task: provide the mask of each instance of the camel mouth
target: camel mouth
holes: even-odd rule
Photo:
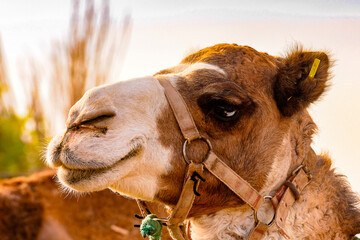
[[[81,168],[83,169],[75,168],[71,168],[63,165],[59,168],[66,174],[61,174],[63,179],[67,184],[72,185],[73,185],[84,180],[88,180],[94,177],[105,173],[110,171],[121,163],[138,155],[142,152],[143,146],[140,144],[138,144],[129,151],[126,155],[116,162],[114,164],[107,166],[99,168]]]

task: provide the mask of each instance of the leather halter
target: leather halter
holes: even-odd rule
[[[172,238],[178,240],[187,240],[188,238],[180,228],[187,217],[193,204],[200,181],[194,182],[192,178],[195,172],[200,175],[203,173],[203,169],[205,168],[254,210],[255,226],[249,236],[248,240],[258,240],[262,238],[270,227],[277,227],[277,229],[285,238],[289,238],[284,230],[285,220],[292,205],[298,198],[301,192],[311,180],[311,175],[306,166],[302,164],[294,170],[283,186],[278,191],[274,197],[268,196],[263,196],[257,191],[246,181],[222,161],[220,157],[214,152],[210,141],[199,133],[191,114],[184,100],[180,94],[167,79],[161,76],[157,76],[157,79],[164,89],[168,101],[174,114],[185,140],[183,150],[184,158],[188,165],[181,194],[176,206],[175,206],[167,220],[167,228]],[[200,140],[204,141],[208,144],[209,150],[205,159],[200,163],[196,163],[188,159],[186,152],[186,146],[195,140]],[[274,216],[270,223],[264,223],[257,219],[257,212],[266,199],[270,199],[274,208]],[[307,157],[317,157],[311,148]],[[137,201],[142,211],[141,201]]]

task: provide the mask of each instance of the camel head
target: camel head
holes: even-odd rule
[[[58,168],[58,177],[62,184],[74,190],[83,192],[96,191],[107,188],[130,197],[160,202],[172,206],[178,201],[187,165],[182,156],[183,137],[165,96],[164,90],[156,78],[166,78],[173,84],[183,97],[201,134],[210,140],[216,153],[238,174],[252,185],[255,189],[264,194],[269,194],[280,186],[294,167],[305,158],[310,148],[311,136],[316,127],[305,109],[320,96],[327,86],[329,63],[327,55],[322,52],[311,52],[298,49],[281,58],[259,52],[250,47],[226,44],[219,44],[202,50],[188,56],[177,66],[163,70],[154,75],[97,87],[88,91],[70,110],[66,124],[67,128],[63,135],[54,138],[49,145],[47,153],[47,162],[50,166]],[[193,216],[243,204],[235,195],[205,169],[203,177],[206,181],[199,188],[200,197],[196,198],[195,203],[190,215]],[[187,150],[190,159],[202,159],[206,154],[208,145],[201,141],[194,141]],[[315,59],[320,59],[320,64],[314,77],[308,77]]]

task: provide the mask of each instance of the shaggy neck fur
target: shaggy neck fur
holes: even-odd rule
[[[285,232],[289,235],[290,239],[329,239],[348,240],[350,236],[356,233],[360,226],[359,215],[354,211],[357,200],[355,196],[350,190],[343,177],[335,173],[331,166],[331,160],[326,155],[317,157],[316,166],[313,172],[313,179],[301,194],[301,198],[294,204],[287,218]],[[246,206],[239,208],[225,209],[212,214],[190,219],[192,240],[202,240],[221,239],[232,240],[247,239],[254,225],[253,210]],[[263,238],[264,240],[285,239],[275,228],[271,228]]]
[[[291,121],[288,133],[284,136],[282,145],[279,149],[272,166],[268,173],[268,184],[265,185],[260,192],[263,195],[274,195],[294,169],[303,161],[312,171],[312,180],[309,184],[303,191],[300,198],[292,207],[286,220],[286,225],[285,232],[289,235],[290,239],[347,239],[360,231],[360,219],[359,210],[355,209],[359,201],[356,195],[352,192],[347,182],[343,176],[336,174],[332,168],[331,159],[325,155],[321,155],[314,158],[307,154],[312,151],[310,146],[313,133],[317,128],[310,117],[306,112],[297,116]],[[190,219],[190,226],[191,236],[193,240],[205,240],[217,239],[236,240],[247,239],[254,226],[254,218],[253,211],[249,206],[245,205],[238,208],[231,208],[223,209],[214,213]],[[264,236],[263,240],[276,240],[285,239],[277,230],[274,224]]]

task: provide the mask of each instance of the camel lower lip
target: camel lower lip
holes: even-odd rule
[[[83,180],[89,179],[97,175],[100,175],[110,170],[125,160],[132,158],[139,154],[142,148],[142,146],[137,146],[128,153],[128,154],[112,165],[101,168],[95,169],[75,169],[69,168],[65,166],[61,166],[62,169],[66,171],[65,181],[70,184],[75,184]]]

